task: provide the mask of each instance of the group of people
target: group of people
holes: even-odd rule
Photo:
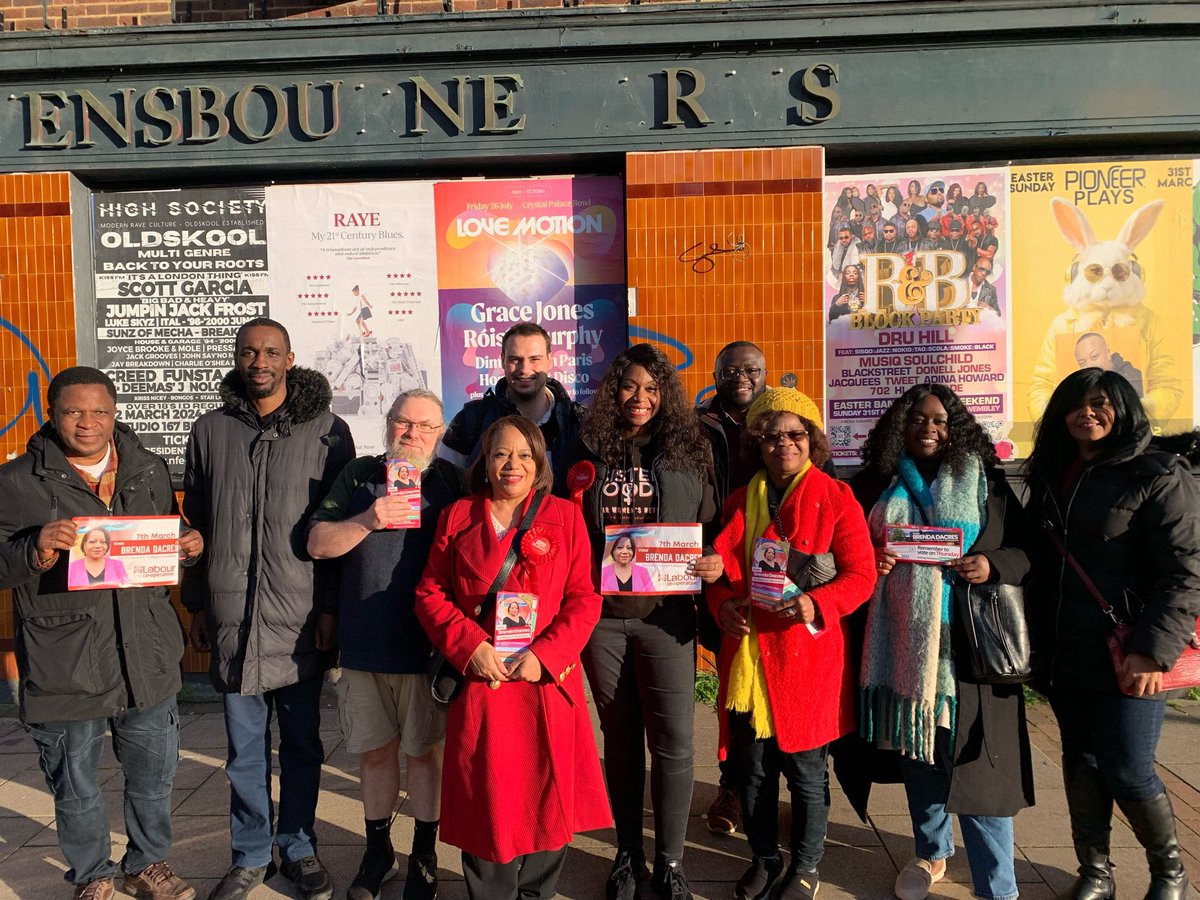
[[[225,698],[232,862],[210,900],[240,900],[279,869],[309,900],[333,897],[334,881],[319,859],[315,820],[321,761],[319,700],[324,674],[339,654],[338,707],[347,749],[359,755],[366,846],[348,900],[373,900],[400,868],[390,834],[404,767],[414,828],[403,893],[405,900],[433,900],[438,894],[437,838],[460,849],[467,892],[475,900],[552,897],[574,834],[616,823],[616,856],[604,889],[607,900],[633,900],[643,880],[664,900],[691,898],[682,862],[694,780],[694,689],[696,641],[718,653],[721,786],[707,819],[711,830],[732,834],[741,819],[751,861],[735,888],[735,900],[800,900],[817,896],[830,806],[829,759],[854,806],[865,817],[872,782],[903,780],[910,808],[915,852],[892,886],[899,900],[922,900],[945,873],[957,813],[978,898],[1016,898],[1012,817],[1035,799],[1021,686],[971,683],[959,665],[964,643],[953,599],[955,585],[1024,584],[1047,691],[1062,732],[1064,782],[1080,869],[1073,900],[1115,896],[1108,844],[1115,802],[1147,851],[1154,900],[1181,900],[1188,889],[1169,799],[1153,765],[1163,714],[1161,680],[1192,637],[1200,607],[1200,500],[1186,461],[1153,447],[1138,395],[1117,372],[1084,367],[1055,390],[1025,468],[1030,500],[1024,508],[1007,482],[991,443],[960,398],[939,383],[915,386],[894,402],[863,444],[863,469],[847,482],[836,478],[818,404],[797,389],[767,387],[767,360],[753,343],[733,342],[716,357],[712,397],[695,410],[670,359],[650,344],[635,344],[615,357],[586,412],[549,376],[550,338],[536,323],[516,324],[502,339],[504,378],[445,424],[440,398],[423,388],[401,392],[385,416],[386,453],[358,458],[321,374],[295,365],[286,329],[265,318],[241,327],[220,407],[196,420],[187,450],[180,546],[192,645],[211,654],[211,678]],[[65,589],[75,515],[178,515],[167,469],[116,416],[114,385],[102,371],[79,366],[59,373],[48,388],[51,417],[24,454],[0,468],[0,586],[13,588],[24,719],[55,801],[58,834],[76,899],[107,900],[116,875],[96,768],[106,727],[125,775],[124,891],[142,898],[190,900],[196,892],[171,869],[170,787],[178,755],[177,693],[183,635],[164,588]],[[686,568],[701,593],[654,594],[634,539],[606,540],[607,527],[699,522],[703,544]],[[896,523],[959,529],[962,553],[944,565],[909,562],[888,547],[887,533]],[[411,499],[389,490],[388,459],[403,458],[421,472],[419,527],[388,527],[410,515]],[[1098,589],[1133,627],[1123,670],[1113,671],[1105,641],[1112,625],[1092,597]],[[429,690],[431,650],[462,680],[452,701],[441,704]],[[755,572],[783,573],[777,603],[750,603]],[[779,776],[791,793],[791,829],[781,853]],[[271,720],[279,728],[279,803],[272,800]],[[603,770],[584,695],[585,673],[601,726]],[[642,839],[648,750],[653,850]]]
[[[849,185],[843,188],[831,211],[826,247],[830,254],[827,280],[836,292],[828,313],[831,321],[861,308],[864,276],[864,255],[891,253],[911,260],[912,254],[928,251],[958,251],[964,259],[963,277],[967,278],[973,306],[1001,311],[992,281],[999,244],[1000,223],[992,210],[997,201],[983,181],[976,182],[970,193],[965,195],[963,184],[937,179],[925,187],[913,178],[902,195],[898,185]]]

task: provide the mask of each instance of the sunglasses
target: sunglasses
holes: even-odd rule
[[[1102,266],[1098,264],[1091,264],[1084,267],[1083,272],[1085,279],[1090,283],[1095,284],[1102,280],[1106,272],[1110,274],[1115,281],[1120,282],[1127,280],[1131,273],[1131,268],[1125,264],[1117,263],[1110,267]]]
[[[794,445],[808,439],[809,435],[808,430],[791,430],[785,431],[767,432],[763,434],[761,439],[763,443],[774,446],[781,444],[784,438]]]

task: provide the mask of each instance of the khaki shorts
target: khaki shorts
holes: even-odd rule
[[[381,674],[343,668],[336,686],[341,727],[348,751],[359,754],[382,747],[398,735],[401,739],[401,749],[408,757],[422,757],[445,738],[446,712],[433,701],[428,678],[423,674]]]

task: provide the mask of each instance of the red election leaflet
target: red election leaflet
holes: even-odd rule
[[[77,533],[76,542],[70,552],[67,579],[68,591],[174,585],[178,583],[180,554],[179,546],[180,516],[158,516],[154,517],[73,517]]]
[[[387,462],[387,496],[398,496],[408,500],[408,511],[402,518],[389,524],[388,529],[405,529],[420,527],[421,497],[421,472],[419,466],[404,458],[389,458]]]
[[[650,524],[606,526],[605,552],[601,564],[601,594],[683,594],[700,592],[701,579],[688,571],[689,565],[703,554],[701,524]]]
[[[940,564],[962,558],[963,531],[957,528],[919,525],[887,524],[886,529],[886,548],[897,553],[900,562]]]

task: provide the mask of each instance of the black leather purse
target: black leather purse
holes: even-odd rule
[[[1004,584],[972,584],[956,579],[952,586],[958,630],[964,643],[956,655],[956,676],[961,681],[979,684],[1018,684],[1028,682],[1033,676],[1032,656],[1024,603],[1024,592],[1021,586]]]
[[[503,587],[515,564],[522,539],[530,527],[543,498],[544,494],[536,493],[533,498],[517,529],[503,562],[476,617],[476,621],[486,628],[493,614],[497,594]],[[465,678],[464,673],[459,671],[449,662],[441,651],[433,648],[427,669],[433,699],[440,704],[448,706],[461,692]]]

